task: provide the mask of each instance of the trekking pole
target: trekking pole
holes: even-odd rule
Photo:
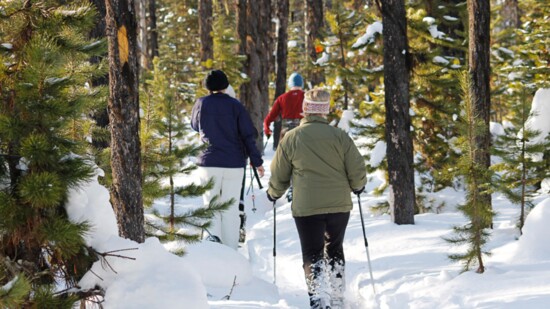
[[[245,166],[244,171],[243,178],[241,188],[239,206],[239,211],[244,211],[244,194],[246,182],[246,168]]]
[[[272,135],[267,135],[267,138],[265,143],[264,144],[263,149],[265,152],[265,149],[271,136]]]
[[[274,201],[273,204],[273,216],[274,220],[273,231],[273,267],[274,283],[276,286],[276,206],[275,208],[276,201]]]
[[[360,197],[360,193],[356,193],[359,207],[361,220],[365,246],[367,255],[369,269],[370,277],[374,295],[376,295],[375,287],[374,282],[372,271],[370,256],[369,252],[368,243],[365,230],[365,226],[363,216],[362,210]]]
[[[259,189],[263,189],[263,187],[260,181],[260,178],[258,174],[257,170],[255,166],[251,165],[253,170],[254,175],[258,183],[258,185]]]
[[[255,195],[253,185],[254,180],[254,176],[252,172],[251,173],[250,186],[247,192],[247,196],[249,192],[252,191],[252,195],[251,197],[253,205],[252,210],[254,212],[256,211],[255,200]],[[251,164],[251,171],[253,168],[255,172],[255,169]],[[260,188],[261,190],[261,185]]]

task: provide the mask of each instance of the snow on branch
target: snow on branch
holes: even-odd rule
[[[372,24],[367,26],[366,33],[357,40],[352,46],[352,48],[359,48],[374,42],[376,34],[382,34],[383,32],[383,27],[382,22],[378,21],[377,21]]]

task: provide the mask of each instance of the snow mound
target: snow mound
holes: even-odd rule
[[[198,274],[193,270],[185,260],[165,250],[157,238],[149,238],[142,244],[115,236],[113,236],[105,245],[105,251],[112,251],[126,249],[137,248],[137,250],[120,251],[112,253],[136,259],[134,260],[118,257],[106,257],[108,264],[99,260],[93,265],[91,271],[84,276],[79,284],[84,289],[89,289],[97,285],[106,289],[104,308],[128,309],[133,308],[168,308],[178,303],[185,304],[190,308],[204,309],[208,307],[207,293]]]
[[[550,242],[550,226],[547,219],[550,218],[550,198],[547,198],[536,205],[527,217],[523,229],[523,234],[519,239],[517,249],[514,260],[528,261],[537,262],[550,261],[550,246],[546,245]]]
[[[78,188],[70,191],[66,209],[71,222],[89,222],[91,228],[85,239],[88,245],[101,253],[107,253],[111,255],[94,263],[90,271],[85,274],[78,285],[84,290],[93,289],[96,285],[105,289],[104,308],[128,309],[133,308],[171,308],[175,304],[185,304],[190,308],[208,308],[207,294],[199,276],[188,264],[186,260],[170,253],[162,246],[157,238],[149,238],[142,245],[131,240],[120,238],[114,212],[109,201],[109,191],[99,183],[97,178],[102,175],[101,169],[96,169],[96,175]]]
[[[88,245],[97,249],[108,239],[114,235],[118,235],[118,228],[115,215],[109,200],[110,199],[108,190],[98,182],[98,177],[103,175],[103,171],[97,167],[96,173],[92,179],[78,188],[69,190],[68,201],[66,206],[66,210],[71,221],[77,223],[86,221],[91,225],[90,232],[85,236],[85,240]]]
[[[207,241],[191,245],[186,247],[187,254],[185,256],[186,261],[200,274],[203,284],[208,287],[231,289],[233,283],[240,285],[245,285],[252,280],[252,271],[248,260],[240,253],[224,245],[218,243]],[[223,256],[223,262],[219,259]]]

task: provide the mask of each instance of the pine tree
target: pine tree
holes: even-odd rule
[[[243,64],[246,60],[246,56],[244,55],[238,54],[239,44],[240,43],[236,36],[237,36],[234,12],[226,12],[220,4],[215,6],[216,17],[213,24],[214,57],[207,67],[224,70],[231,84],[234,89],[239,89],[242,83],[248,80],[247,78],[243,77],[241,73]]]
[[[354,102],[359,102],[364,91],[359,91],[361,85],[362,77],[359,64],[364,58],[352,52],[352,46],[355,42],[356,37],[359,35],[358,30],[363,28],[363,12],[354,9],[351,3],[341,1],[337,1],[333,5],[331,9],[326,12],[326,20],[332,34],[327,39],[325,45],[325,50],[330,53],[327,71],[331,72],[332,78],[327,79],[327,84],[331,87],[332,96],[339,99],[338,105],[341,109],[346,110],[354,105]]]
[[[550,27],[549,22],[550,6],[547,2],[538,0],[519,1],[521,17],[526,16],[527,18],[520,18],[519,23],[510,23],[504,18],[506,17],[504,4],[495,6],[492,12],[493,16],[492,33],[495,43],[492,47],[491,62],[493,74],[492,84],[493,108],[492,120],[497,122],[510,121],[514,118],[522,118],[514,113],[516,102],[523,100],[523,91],[517,91],[516,83],[519,83],[529,88],[528,97],[531,97],[536,89],[550,87],[550,75],[548,49],[550,42]]]
[[[380,162],[372,162],[371,158],[368,154],[372,153],[375,147],[385,145],[385,130],[384,126],[385,118],[383,72],[383,54],[382,25],[380,13],[373,5],[364,10],[363,15],[366,24],[366,28],[363,33],[359,33],[355,41],[352,45],[352,51],[362,58],[364,61],[358,61],[356,68],[361,78],[358,83],[356,93],[362,93],[358,100],[359,104],[358,107],[359,117],[367,119],[367,123],[355,123],[357,135],[367,137],[367,142],[358,146],[367,150],[366,164],[368,173],[372,173],[378,170],[385,172],[386,184],[374,190],[374,194],[382,194],[387,187],[387,159],[385,158]],[[389,209],[389,205],[386,203],[380,207]]]
[[[480,273],[484,272],[483,256],[491,254],[484,249],[490,235],[488,229],[491,225],[494,214],[490,206],[481,198],[482,194],[491,194],[492,173],[476,160],[476,153],[480,151],[477,141],[479,135],[483,133],[485,124],[475,114],[470,92],[471,91],[469,74],[465,73],[460,77],[464,95],[464,118],[461,118],[460,127],[463,135],[458,138],[456,146],[461,149],[462,155],[453,167],[447,168],[454,170],[456,175],[460,175],[464,178],[466,193],[466,202],[457,208],[470,220],[466,225],[454,227],[455,236],[446,238],[450,243],[457,245],[467,244],[466,252],[449,255],[449,259],[462,262],[464,271],[468,270],[474,265],[478,266],[476,272]]]
[[[145,81],[140,84],[140,104],[141,108],[140,125],[141,161],[143,198],[144,208],[148,208],[153,204],[154,200],[163,196],[164,194],[161,189],[161,183],[162,179],[159,173],[159,165],[163,158],[156,152],[160,147],[161,138],[157,135],[156,124],[161,116],[156,112],[157,106],[160,105],[158,91],[154,88],[159,64],[159,58],[154,58],[152,65],[152,71],[144,71],[142,77]],[[161,96],[160,100],[165,100]],[[166,99],[172,99],[171,97]]]
[[[287,72],[299,72],[304,78],[304,88],[309,88],[310,86],[309,76],[306,75],[304,64],[309,62],[308,56],[304,53],[305,45],[305,36],[302,34],[305,32],[304,19],[304,0],[290,0],[289,4],[290,6],[289,12],[288,41]]]
[[[152,192],[148,196],[155,198],[167,196],[169,200],[169,213],[167,214],[155,209],[152,214],[157,218],[148,218],[146,222],[148,233],[156,236],[163,240],[183,240],[191,242],[200,240],[201,232],[209,227],[212,216],[219,212],[227,209],[232,203],[212,201],[209,207],[202,207],[182,212],[177,209],[182,198],[199,197],[212,187],[212,183],[202,186],[193,183],[182,187],[177,187],[174,180],[175,176],[188,175],[197,168],[194,164],[190,164],[189,157],[196,156],[202,148],[194,140],[188,123],[185,118],[184,101],[178,99],[177,90],[166,76],[158,58],[153,60],[154,66],[151,79],[147,80],[150,98],[146,106],[148,110],[144,114],[149,116],[141,123],[146,123],[142,131],[148,142],[144,143],[144,174],[147,178],[143,181],[150,189],[143,192]]]
[[[534,130],[525,125],[529,116],[537,116],[535,115],[529,115],[529,106],[527,103],[527,91],[522,83],[516,83],[515,90],[510,89],[510,91],[517,91],[522,93],[520,101],[514,107],[514,114],[519,115],[514,120],[504,128],[504,134],[496,137],[494,148],[494,154],[501,158],[502,162],[495,164],[492,168],[501,174],[499,179],[493,183],[499,184],[496,189],[500,191],[512,202],[520,205],[520,215],[518,221],[518,227],[521,233],[528,212],[533,207],[532,200],[538,189],[537,185],[545,178],[550,177],[550,173],[546,167],[546,162],[542,159],[542,154],[550,148],[550,140],[543,138],[540,131]]]
[[[200,54],[201,50],[199,36],[198,5],[197,1],[185,0],[162,0],[158,2],[159,54],[163,56],[159,58],[159,65],[161,65],[177,91],[178,100],[182,100],[186,102],[186,109],[190,110],[196,97],[196,91],[202,88],[201,80],[196,77],[198,72],[202,72],[205,70],[201,67]]]
[[[442,167],[457,160],[458,154],[449,144],[455,137],[459,135],[456,120],[460,112],[461,88],[456,79],[457,72],[463,69],[466,63],[464,23],[467,19],[465,6],[452,2],[437,1],[435,5],[429,6],[423,1],[411,2],[408,12],[409,27],[408,32],[413,68],[411,79],[412,122],[414,129],[414,146],[417,154],[415,164],[416,169],[419,174],[422,185],[418,190],[433,192],[455,184],[445,180],[444,172]]]
[[[105,50],[104,42],[96,39],[88,40],[88,34],[94,25],[96,14],[89,1],[52,1],[36,3],[31,1],[2,1],[0,15],[0,32],[3,42],[0,52],[0,92],[2,103],[0,107],[0,150],[3,166],[0,170],[0,270],[0,285],[11,287],[0,291],[0,307],[71,308],[79,297],[77,289],[54,293],[61,286],[72,287],[89,268],[95,257],[86,246],[83,237],[89,227],[86,223],[70,223],[64,208],[69,189],[77,187],[92,175],[92,168],[85,154],[85,132],[90,126],[76,123],[87,123],[83,116],[97,93],[84,85],[91,79],[105,72],[89,62],[90,57],[101,55]]]

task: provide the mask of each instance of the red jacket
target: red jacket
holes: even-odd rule
[[[304,97],[304,91],[300,89],[289,91],[283,94],[276,99],[273,106],[264,121],[264,132],[267,134],[271,134],[271,130],[269,128],[270,124],[277,119],[278,116],[280,115],[282,119],[299,119],[303,118],[302,111],[302,105]]]

